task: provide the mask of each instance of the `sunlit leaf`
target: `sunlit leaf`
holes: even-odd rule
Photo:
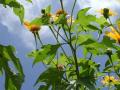
[[[57,49],[61,46],[59,44],[55,45],[53,45],[47,44],[49,45],[44,45],[40,50],[31,52],[28,56],[32,57],[31,56],[35,59],[34,60],[33,65],[39,62],[46,61],[44,62],[50,63],[54,58],[56,54]]]
[[[86,15],[86,14],[90,8],[87,8],[80,10],[77,15],[77,19],[76,22],[82,24],[80,25],[85,26],[89,24],[91,23],[89,22],[92,22],[96,20],[96,17],[92,15]]]
[[[21,24],[23,22],[24,16],[24,8],[25,7],[21,6],[18,8],[13,8],[14,13],[20,18]]]
[[[4,4],[2,5],[6,7],[7,6],[8,6],[12,8],[13,8],[14,13],[18,16],[22,24],[24,17],[24,9],[23,5],[22,5],[18,2],[15,0],[0,0],[0,4]]]
[[[31,3],[32,3],[32,0],[25,0],[27,1]]]

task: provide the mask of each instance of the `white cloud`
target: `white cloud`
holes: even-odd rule
[[[27,48],[31,48],[31,49],[35,48],[35,44],[34,39],[32,33],[24,29],[26,28],[22,27],[24,26],[20,24],[19,18],[15,15],[14,14],[11,9],[11,8],[8,7],[8,8],[1,7],[3,6],[1,4],[0,8],[0,12],[3,12],[1,13],[0,14],[0,23],[1,23],[7,27],[9,32],[13,34],[14,34],[20,38],[21,38],[21,42],[23,42]],[[24,0],[18,0],[20,3],[24,5],[25,11],[25,19],[31,20],[36,17],[40,15],[41,9],[44,8],[49,5],[54,5],[53,7],[54,11],[57,7],[58,9],[58,5],[60,8],[59,1],[53,0],[54,1],[48,0],[34,0],[33,3],[29,3]],[[40,33],[41,38],[44,42],[48,42],[47,41],[51,43],[56,41],[55,40],[54,38],[53,40],[53,36],[48,27],[45,26],[41,28]],[[61,40],[62,41],[60,37],[59,40]],[[52,3],[55,2],[55,4]],[[67,4],[67,2],[64,3]],[[62,31],[61,34],[63,34]]]
[[[120,7],[120,3],[119,3],[115,0],[87,0],[87,3],[85,0],[81,0],[81,1],[82,2],[78,1],[79,7],[84,7],[82,8],[87,7],[92,7],[91,13],[93,13],[93,11],[98,10],[102,8],[112,8],[113,10],[117,7]],[[83,6],[83,4],[84,4],[84,5]]]
[[[0,14],[0,23],[4,24],[8,29],[9,32],[17,35],[25,45],[27,47],[32,49],[35,48],[34,40],[33,36],[30,32],[25,30],[25,28],[21,25],[18,17],[14,15],[14,14],[10,8],[3,8],[0,4],[0,12],[3,12],[1,13]],[[40,15],[41,9],[44,8],[50,4],[52,4],[53,5],[53,9],[55,10],[60,7],[59,2],[58,0],[56,1],[57,0],[50,1],[52,0],[34,0],[33,3],[29,3],[24,0],[19,0],[19,2],[23,4],[25,8],[25,19],[31,20],[35,17]],[[119,6],[119,4],[113,0],[85,0],[78,0],[78,2],[77,2],[81,9],[81,7],[87,7],[89,6],[94,8],[92,9],[97,9],[107,7],[114,7],[114,5]],[[54,43],[54,39],[51,39],[52,35],[49,29],[47,28],[49,27],[42,27],[42,30],[40,30],[40,36],[43,36],[42,39],[43,40],[53,41]],[[64,5],[65,4],[69,10],[68,6],[73,4],[70,4],[69,0],[65,0],[65,1]],[[54,1],[54,4],[53,3]],[[62,32],[61,33],[62,35]]]
[[[24,25],[21,25],[19,20],[17,16],[15,16],[11,9],[12,8],[7,7],[9,8],[4,8],[1,4],[0,7],[0,12],[3,12],[1,13],[0,14],[0,23],[1,23],[7,27],[9,32],[17,35],[19,39],[20,37],[21,39],[21,40],[25,45],[27,47],[32,49],[35,48],[33,34],[32,36],[31,32],[24,30],[26,29],[22,26]],[[26,13],[25,14],[25,18],[30,20],[39,15],[40,13],[41,7],[42,9],[44,5],[45,6],[46,1],[49,5],[49,0],[34,0],[33,4],[23,1],[25,0],[20,0],[21,3],[24,4]],[[45,29],[46,31],[46,28],[45,28],[41,28],[43,29],[42,31],[44,32],[41,32],[41,34],[43,33],[44,35],[45,37],[44,30]],[[50,32],[47,32],[48,35]]]

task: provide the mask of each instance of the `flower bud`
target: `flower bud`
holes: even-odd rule
[[[109,18],[109,9],[108,8],[104,8],[103,11],[103,15],[106,19]]]
[[[64,69],[64,65],[62,64],[58,64],[57,67],[58,70],[61,71]]]
[[[45,9],[42,9],[41,12],[43,14],[45,14]]]
[[[112,49],[110,48],[108,48],[106,52],[107,55],[111,56],[112,54]]]

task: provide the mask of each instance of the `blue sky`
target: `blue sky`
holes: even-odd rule
[[[1,13],[0,14],[0,44],[9,45],[14,45],[17,51],[17,55],[21,60],[22,65],[26,76],[25,81],[23,85],[22,90],[37,90],[32,86],[39,75],[44,69],[42,65],[40,64],[38,64],[32,68],[32,59],[27,58],[27,53],[34,49],[35,49],[35,44],[34,39],[32,33],[27,30],[21,25],[19,20],[17,16],[15,16],[11,9],[9,7],[7,8],[3,8],[1,4],[0,7],[0,12],[3,12]],[[25,8],[25,19],[30,20],[40,15],[40,12],[42,8],[44,8],[49,5],[52,5],[52,12],[54,12],[58,9],[60,8],[59,0],[33,0],[33,4],[29,3],[24,0],[19,0],[19,2],[23,4]],[[92,8],[89,13],[91,13],[99,16],[100,15],[95,13],[95,11],[98,9],[106,7],[111,8],[119,13],[120,13],[119,8],[120,10],[120,0],[76,0],[78,1],[75,9],[75,13],[80,9],[86,7],[92,7]],[[45,43],[54,43],[55,41],[48,27],[44,26],[43,26],[39,32],[42,40]],[[64,0],[65,9],[69,12],[70,12],[70,8],[72,8],[72,5],[74,0]],[[0,76],[0,90],[4,90],[4,77],[2,76]],[[102,63],[102,61],[101,61],[98,63]],[[111,19],[114,21],[114,18]],[[62,32],[61,33],[62,35]]]

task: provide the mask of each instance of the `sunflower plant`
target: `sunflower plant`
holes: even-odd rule
[[[63,4],[64,0],[59,0],[60,2],[61,8],[58,8],[55,12],[51,12],[52,8],[51,5],[41,10],[41,15],[37,17],[30,21],[26,21],[24,17],[23,19],[24,14],[24,10],[22,5],[15,0],[11,2],[8,0],[0,1],[0,4],[7,5],[15,9],[15,13],[20,19],[23,26],[32,33],[35,40],[36,45],[36,49],[28,53],[28,57],[33,59],[33,67],[37,64],[42,63],[45,67],[45,71],[41,73],[34,84],[38,88],[35,90],[92,90],[101,90],[105,88],[116,90],[120,90],[120,55],[119,57],[120,51],[120,22],[119,18],[114,24],[111,20],[111,17],[116,17],[117,13],[113,11],[109,8],[104,8],[94,13],[99,13],[102,15],[99,17],[95,17],[97,16],[87,13],[91,9],[90,7],[81,9],[75,15],[74,13],[77,0],[74,1],[71,12],[67,12]],[[0,72],[5,71],[6,80],[5,84],[6,90],[20,90],[21,86],[24,81],[24,76],[20,62],[19,64],[19,59],[16,58],[14,54],[9,52],[13,52],[12,46],[2,46],[1,44],[0,49],[2,52],[0,55],[2,57],[2,61],[0,57]],[[42,31],[42,26],[47,26],[51,32],[57,43],[49,44],[51,43],[45,44],[41,38],[41,37],[45,37],[38,34]],[[7,62],[9,60],[13,60],[13,63],[16,67],[19,73],[14,75],[12,71],[11,71]],[[16,11],[16,7],[11,6],[13,2],[19,5],[17,9],[22,10],[20,14]],[[108,57],[101,60],[105,63],[99,63],[100,57]],[[59,33],[63,31],[63,34]],[[32,0],[27,0],[30,2]],[[19,83],[14,83],[17,81]]]

